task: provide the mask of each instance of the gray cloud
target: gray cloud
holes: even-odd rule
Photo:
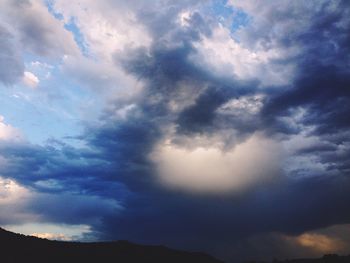
[[[43,56],[62,56],[65,54],[73,54],[78,52],[78,49],[72,34],[63,28],[63,23],[54,18],[52,14],[50,14],[46,6],[40,1],[4,1],[0,4],[2,11],[1,19],[10,25],[12,30],[16,35],[17,40],[24,49],[30,52]],[[18,14],[22,14],[19,17]]]
[[[14,37],[8,30],[5,26],[0,23],[0,80],[5,84],[12,84],[19,80],[23,76],[24,70],[24,65],[22,61],[20,52],[16,49],[16,43]]]
[[[59,58],[66,54],[78,54],[79,50],[75,42],[72,34],[63,28],[63,23],[55,19],[49,12],[41,1],[6,1],[0,2],[0,7],[2,11],[0,15],[0,80],[7,85],[14,84],[22,78],[24,73],[24,64],[23,57],[25,52],[27,52],[44,57],[51,57]]]

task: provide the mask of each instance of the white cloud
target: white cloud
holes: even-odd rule
[[[169,187],[182,189],[188,191],[210,193],[239,192],[248,188],[253,185],[263,183],[275,177],[280,171],[281,149],[277,143],[259,134],[254,134],[253,136],[231,148],[226,150],[214,145],[210,146],[196,146],[189,148],[172,143],[170,140],[165,141],[158,145],[151,155],[151,158],[157,166],[159,179],[164,184]]]
[[[220,25],[213,29],[213,33],[210,37],[203,36],[201,41],[194,43],[198,53],[192,56],[192,60],[199,65],[203,65],[218,74],[227,77],[236,77],[242,80],[253,80],[255,79],[260,80],[263,86],[270,85],[285,85],[289,83],[293,75],[293,66],[286,64],[280,65],[274,62],[277,59],[285,58],[285,54],[284,50],[279,49],[255,50],[243,45],[232,38],[230,30],[222,25]]]
[[[57,12],[62,14],[65,22],[69,22],[72,18],[77,25],[83,35],[90,53],[100,59],[108,60],[112,60],[112,54],[123,51],[126,48],[134,47],[149,46],[151,42],[151,38],[148,34],[147,30],[137,19],[133,4],[126,4],[121,1],[116,2],[103,0],[99,1],[89,0],[85,1],[67,0],[60,0],[55,2],[54,8]]]
[[[93,90],[97,90],[100,92],[104,90],[112,89],[114,92],[119,89],[119,91],[123,90],[126,92],[132,92],[132,88],[136,87],[138,85],[138,81],[134,77],[123,72],[120,68],[115,66],[107,61],[98,62],[91,59],[80,56],[78,57],[66,56],[63,61],[62,70],[68,75],[72,77],[84,86]]]
[[[312,32],[312,28],[315,17],[318,13],[326,14],[327,13],[337,13],[340,6],[340,1],[329,1],[325,0],[311,1],[293,1],[283,0],[279,1],[269,0],[264,1],[248,0],[229,0],[227,5],[243,10],[250,18],[248,24],[237,31],[235,35],[243,45],[248,47],[253,50],[282,50],[284,54],[285,59],[299,55],[303,52],[304,47],[299,43],[298,39],[308,32]],[[340,22],[335,26],[343,27]],[[286,60],[282,63],[286,65]]]
[[[186,27],[190,25],[189,21],[192,15],[192,14],[189,10],[181,12],[178,16],[178,22],[182,27]]]
[[[232,99],[230,100],[226,103],[219,107],[217,111],[222,114],[229,115],[234,115],[242,117],[242,115],[254,115],[261,111],[263,104],[264,95],[254,95],[252,96],[242,96],[239,98]]]
[[[323,9],[325,10],[321,12],[334,12],[339,6],[337,1],[291,1],[283,0],[281,1],[229,0],[226,5],[243,10],[249,18],[248,23],[232,33],[229,27],[220,26],[213,29],[213,36],[203,38],[196,46],[199,52],[195,60],[200,64],[204,63],[209,69],[226,76],[235,76],[241,79],[257,79],[261,81],[262,85],[288,85],[293,81],[295,68],[294,58],[304,52],[304,47],[298,41],[299,37],[310,30],[316,13]]]
[[[75,23],[82,37],[83,46],[86,48],[86,56],[78,55],[69,55],[65,56],[62,62],[61,69],[66,76],[82,87],[99,94],[95,99],[109,107],[108,102],[117,100],[122,97],[126,100],[140,91],[142,83],[129,73],[128,75],[120,64],[118,58],[123,57],[125,49],[144,47],[148,48],[152,40],[149,34],[147,28],[137,19],[136,10],[137,3],[126,3],[123,1],[118,2],[105,0],[99,1],[88,0],[83,2],[77,1],[58,0],[54,2],[53,7],[54,11],[62,15],[64,23]]]
[[[344,249],[345,245],[342,241],[336,238],[333,238],[326,235],[315,233],[306,233],[296,237],[287,237],[288,240],[296,243],[300,246],[305,247],[320,253],[324,254],[333,253],[337,251],[342,250]]]
[[[287,0],[277,1],[269,0],[265,1],[243,0],[229,0],[228,5],[241,9],[251,17],[250,23],[245,27],[241,28],[238,33],[238,38],[246,45],[258,49],[265,49],[276,48],[279,44],[279,40],[287,35],[291,35],[301,30],[307,29],[309,20],[317,9],[321,6],[323,1],[309,1],[305,2],[299,1],[285,1]]]
[[[4,122],[4,117],[0,115],[0,142],[1,140],[10,141],[19,141],[23,139],[23,137],[20,131],[12,126]]]
[[[35,233],[39,234],[48,233],[57,235],[64,234],[66,238],[75,239],[81,238],[82,234],[90,232],[90,224],[99,222],[104,215],[113,213],[124,208],[116,200],[108,199],[96,196],[91,196],[68,193],[51,194],[38,192],[33,189],[24,186],[12,179],[8,179],[1,176],[7,168],[14,164],[10,160],[6,159],[0,155],[0,225],[12,231],[29,235]],[[99,213],[95,213],[98,205]],[[67,206],[68,201],[71,205]]]
[[[0,211],[1,209],[0,218],[0,224],[8,224],[9,222],[16,223],[29,220],[35,221],[38,220],[38,216],[31,212],[26,209],[27,202],[31,200],[32,196],[32,192],[26,188],[20,185],[13,180],[4,178],[0,176]],[[6,164],[6,159],[0,156],[0,161],[2,170]]]
[[[9,203],[14,203],[18,201],[19,199],[28,197],[29,193],[29,191],[23,187],[19,186],[15,181],[8,179],[4,179],[0,177],[0,204]]]
[[[27,71],[24,72],[23,80],[24,84],[31,88],[36,88],[38,85],[40,81],[39,81],[38,77],[31,72]]]
[[[54,233],[33,233],[29,235],[44,239],[54,240],[63,241],[71,241],[72,239],[61,233],[56,234]]]
[[[70,225],[64,224],[42,223],[28,223],[24,224],[14,224],[4,225],[7,230],[22,234],[35,236],[41,238],[64,241],[70,241],[79,239],[83,238],[83,235],[91,232],[91,227],[87,225]]]

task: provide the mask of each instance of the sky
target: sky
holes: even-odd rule
[[[179,249],[204,251],[228,262],[255,259],[314,257],[329,253],[350,254],[350,3],[345,0],[276,1],[232,0],[132,0],[128,1],[116,0],[0,0],[0,226],[13,231],[52,239],[89,241],[126,240],[143,244],[160,244]]]

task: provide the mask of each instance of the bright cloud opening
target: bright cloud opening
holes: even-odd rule
[[[270,180],[276,176],[280,170],[281,150],[277,143],[261,135],[255,134],[245,141],[227,150],[222,150],[221,148],[213,146],[205,147],[200,146],[189,149],[172,143],[168,141],[161,143],[150,156],[157,166],[158,171],[158,175],[161,182],[170,187],[183,189],[187,191],[202,192],[218,192],[242,191],[253,185],[263,183]]]

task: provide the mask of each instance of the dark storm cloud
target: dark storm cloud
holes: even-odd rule
[[[222,198],[195,198],[174,193],[157,193],[149,194],[143,198],[130,201],[130,208],[118,217],[105,218],[101,232],[106,234],[101,239],[126,238],[139,242],[156,244],[161,243],[180,248],[205,249],[212,253],[216,253],[227,244],[237,244],[242,239],[258,233],[280,232],[295,235],[314,229],[350,221],[350,215],[347,208],[349,199],[349,178],[337,179],[328,179],[308,180],[300,182],[288,182],[284,185],[258,191],[252,196],[239,197],[235,196]],[[231,253],[239,254],[238,250]]]
[[[22,224],[32,220],[34,214],[38,221],[55,223],[99,225],[102,217],[109,217],[118,214],[123,208],[123,201],[130,193],[127,187],[112,176],[117,167],[109,163],[108,157],[91,150],[84,151],[62,144],[58,148],[57,145],[37,146],[29,144],[25,142],[13,143],[0,142],[0,157],[4,162],[1,168],[1,176],[5,179],[9,178],[26,187],[25,200],[21,200],[21,207],[11,210],[12,215],[16,219],[1,216],[0,224]]]
[[[117,182],[110,182],[107,188],[96,187],[101,185],[99,180],[107,182],[110,174],[114,168],[108,159],[104,159],[104,154],[99,155],[97,151],[82,151],[68,146],[56,147],[50,145],[44,146],[37,146],[26,143],[12,143],[0,142],[1,157],[6,161],[2,169],[2,176],[15,179],[22,184],[44,192],[54,193],[63,192],[85,192],[104,196],[106,190],[114,187],[122,189],[122,185]],[[44,182],[49,182],[54,179],[57,184],[52,185],[48,185]]]
[[[326,173],[349,175],[348,165],[346,159],[349,159],[349,137],[348,130],[350,126],[349,116],[350,112],[350,88],[349,47],[349,32],[350,22],[348,18],[349,8],[345,2],[336,1],[332,4],[338,6],[336,10],[329,12],[329,3],[325,3],[313,16],[308,30],[295,35],[288,41],[281,41],[287,45],[298,45],[302,51],[300,55],[294,58],[297,68],[296,76],[291,87],[287,90],[278,91],[270,96],[261,113],[261,117],[267,129],[271,132],[286,134],[298,134],[308,127],[312,129],[310,135],[318,137],[319,141],[318,145],[306,146],[298,152],[310,158],[317,158],[326,168]],[[287,117],[293,118],[300,109],[306,110],[303,116],[297,120],[298,128],[289,122],[280,122]]]
[[[309,230],[320,228],[335,224],[349,222],[350,218],[347,206],[350,199],[349,192],[350,187],[348,175],[345,169],[340,169],[333,178],[328,176],[309,178],[299,180],[289,179],[281,184],[264,189],[256,190],[255,194],[244,196],[208,197],[187,195],[155,188],[143,188],[136,197],[128,199],[128,208],[120,216],[105,218],[103,227],[100,232],[105,233],[101,238],[113,239],[114,237],[148,243],[163,243],[178,247],[198,249],[205,247],[215,252],[214,243],[222,247],[227,242],[237,241],[241,238],[254,234],[274,231],[291,234],[299,234]],[[297,76],[290,90],[282,89],[268,92],[269,98],[261,114],[263,119],[261,129],[282,131],[289,135],[291,128],[278,129],[278,117],[292,115],[291,109],[301,106],[310,108],[310,112],[302,121],[302,125],[316,125],[315,135],[322,136],[333,131],[342,131],[348,125],[346,120],[342,121],[341,115],[348,112],[349,82],[349,71],[341,69],[348,55],[334,31],[333,23],[320,23],[324,19],[328,19],[327,14],[320,17],[315,16],[311,27],[314,31],[309,37],[305,34],[297,40],[303,49],[301,55],[293,59],[298,66]],[[220,126],[215,126],[216,110],[231,98],[239,97],[243,93],[237,83],[217,81],[210,73],[195,67],[188,62],[187,57],[192,50],[192,46],[184,46],[178,49],[168,49],[155,46],[150,56],[130,61],[127,68],[137,75],[147,79],[149,83],[143,103],[147,105],[151,96],[160,97],[160,103],[155,105],[161,109],[159,112],[142,108],[150,115],[144,115],[151,119],[170,114],[164,105],[166,101],[178,95],[176,83],[181,80],[189,78],[198,83],[209,83],[208,87],[199,90],[200,95],[195,99],[193,104],[180,111],[175,119],[179,131],[207,132]],[[327,164],[338,158],[337,169],[345,165],[348,152],[332,153],[342,143],[349,141],[346,137],[340,142],[328,137],[320,137],[326,139],[325,144],[300,150],[299,154],[305,155],[322,153],[320,157],[323,163]],[[316,32],[322,32],[327,30],[339,48],[331,50],[327,39],[316,39]],[[252,85],[246,93],[262,92]],[[312,48],[316,50],[316,54],[312,52]],[[341,101],[346,103],[336,105]]]
[[[155,125],[154,121],[146,115],[139,118],[131,118],[124,122],[107,124],[107,125],[95,130],[93,134],[89,135],[87,139],[90,143],[92,147],[99,150],[99,157],[109,162],[111,165],[112,170],[104,179],[100,177],[97,179],[102,181],[106,180],[117,181],[127,184],[133,191],[137,191],[153,182],[150,176],[152,168],[150,166],[147,156],[155,142],[162,136],[159,130],[159,127]]]
[[[176,38],[179,46],[175,47],[164,44],[155,44],[150,53],[145,49],[134,50],[127,56],[127,60],[124,60],[124,65],[127,70],[146,81],[147,85],[142,98],[138,103],[146,117],[150,119],[159,118],[157,125],[161,125],[163,120],[175,121],[179,133],[197,132],[202,133],[209,133],[216,130],[216,126],[225,125],[225,121],[218,123],[214,121],[220,119],[216,112],[219,107],[232,98],[238,98],[243,95],[254,94],[257,89],[258,82],[254,81],[241,81],[220,77],[205,69],[197,66],[191,61],[189,57],[196,52],[192,44],[188,42],[188,38]],[[172,113],[169,109],[168,105],[173,99],[180,104],[191,97],[193,98],[189,103],[180,113]],[[240,130],[239,125],[235,129]]]
[[[289,41],[282,38],[281,43],[288,45],[298,45],[302,50],[301,54],[294,59],[297,66],[297,76],[291,89],[287,91],[277,92],[276,96],[271,96],[270,100],[265,107],[262,113],[262,117],[269,119],[277,117],[281,115],[288,115],[288,110],[300,106],[304,106],[310,108],[310,113],[305,120],[305,124],[318,125],[317,129],[319,133],[335,132],[340,129],[347,128],[350,123],[346,117],[350,112],[349,104],[350,94],[349,44],[350,34],[349,32],[350,22],[347,18],[349,14],[349,8],[348,3],[341,1],[335,1],[328,3],[324,3],[318,11],[313,15],[308,29],[297,34],[288,35]],[[333,5],[337,6],[337,9],[330,12],[329,7]]]
[[[269,120],[274,119],[280,116],[285,116],[289,114],[289,110],[298,107],[306,107],[310,113],[305,117],[304,122],[307,125],[316,125],[319,133],[335,132],[340,129],[347,128],[350,123],[345,116],[350,113],[349,103],[350,92],[349,88],[350,82],[349,72],[344,71],[334,66],[322,66],[310,67],[301,65],[300,70],[304,72],[299,77],[294,84],[294,88],[290,90],[271,98],[263,110],[262,117]]]
[[[213,121],[215,117],[215,113],[216,109],[229,99],[233,95],[232,89],[223,89],[219,90],[211,87],[209,87],[207,91],[200,95],[193,106],[191,106],[186,109],[179,115],[178,122],[180,130],[201,131],[204,125],[204,129],[213,125],[212,121]]]
[[[179,131],[189,131],[198,132],[197,128],[207,129],[215,117],[215,110],[223,103],[236,94],[243,93],[243,84],[229,80],[218,78],[206,71],[193,65],[188,58],[194,50],[190,42],[198,39],[199,33],[192,29],[183,33],[180,29],[176,29],[171,39],[181,44],[177,48],[163,44],[155,45],[150,56],[142,50],[138,51],[125,62],[126,69],[145,80],[148,85],[137,105],[142,115],[135,117],[131,115],[125,120],[116,122],[108,111],[102,118],[103,125],[98,127],[90,127],[81,138],[89,144],[91,150],[78,150],[63,144],[57,144],[42,147],[25,144],[3,144],[1,151],[3,157],[9,160],[8,166],[3,169],[2,176],[16,179],[20,183],[42,193],[61,194],[63,203],[74,193],[81,193],[82,197],[91,195],[103,198],[112,198],[128,206],[132,211],[133,201],[137,210],[144,211],[151,217],[155,217],[157,212],[153,208],[148,211],[149,202],[154,202],[159,198],[167,201],[160,205],[156,203],[154,205],[162,209],[169,205],[170,210],[179,209],[179,214],[184,214],[191,209],[192,199],[176,194],[169,200],[167,191],[164,192],[154,179],[154,170],[148,159],[148,155],[156,142],[162,138],[161,126],[174,120],[178,122]],[[52,209],[52,202],[48,199],[34,202],[32,206],[33,210],[40,211],[45,210],[45,215],[48,220],[61,221],[67,223],[77,223],[91,213],[90,209],[98,200],[88,200],[88,208],[84,208],[85,204],[75,203],[77,209],[70,211],[59,205]],[[166,105],[168,101],[179,96],[180,91],[177,84],[182,81],[188,83],[186,92],[191,95],[202,94],[195,100],[193,105],[185,108],[179,115],[171,113]],[[115,216],[107,216],[104,208],[98,214],[108,222]],[[196,13],[192,19],[197,24],[203,23],[202,18]],[[167,222],[171,218],[165,218],[163,230],[171,225]],[[192,225],[184,218],[184,222],[189,231]],[[118,233],[111,232],[111,237],[120,238]],[[196,221],[197,215],[191,215],[191,222]],[[126,213],[125,220],[131,220]],[[95,224],[96,232],[100,230]],[[52,186],[50,180],[55,180]],[[144,209],[139,204],[145,204]],[[217,98],[212,101],[212,96]],[[160,232],[156,236],[161,237]]]
[[[281,185],[262,190],[249,197],[239,197],[235,196],[222,198],[204,197],[198,198],[164,190],[139,192],[141,196],[129,200],[131,207],[118,217],[105,218],[104,230],[105,238],[128,238],[139,242],[166,243],[185,248],[190,247],[196,248],[209,247],[214,252],[213,243],[220,245],[257,233],[276,231],[291,234],[296,234],[313,229],[320,228],[335,224],[349,222],[350,216],[347,207],[350,197],[348,193],[350,188],[346,162],[349,157],[349,151],[335,152],[342,144],[346,149],[349,137],[336,140],[350,123],[346,118],[349,114],[349,69],[343,66],[348,64],[348,50],[349,26],[345,16],[349,11],[347,6],[343,6],[333,13],[323,9],[312,17],[310,29],[290,39],[281,41],[284,45],[298,45],[302,50],[300,55],[291,59],[297,66],[296,78],[291,88],[271,91],[261,114],[263,121],[260,128],[290,134],[292,128],[278,123],[278,117],[293,115],[292,108],[306,107],[309,111],[302,121],[302,125],[316,125],[314,134],[325,140],[325,144],[304,149],[302,154],[320,154],[321,163],[337,165],[335,170],[330,166],[331,171],[337,170],[336,177],[323,177],[307,178],[299,180],[289,179]],[[217,108],[230,99],[241,94],[232,83],[224,85],[219,82],[213,82],[210,73],[201,71],[188,64],[186,57],[189,51],[176,53],[162,49],[162,56],[151,55],[153,62],[147,66],[139,60],[135,65],[139,66],[150,81],[149,89],[161,93],[162,102],[172,96],[176,96],[174,83],[184,78],[194,78],[201,83],[208,82],[212,85],[203,90],[192,105],[181,111],[176,120],[180,132],[185,130],[207,132],[215,128],[214,121]],[[253,84],[248,91],[253,94],[258,91]],[[294,133],[301,132],[295,129]],[[328,136],[333,133],[333,137]]]
[[[284,45],[298,45],[302,54],[291,59],[297,66],[296,77],[290,87],[264,91],[259,89],[257,80],[245,82],[216,77],[214,73],[192,63],[188,57],[196,52],[192,42],[198,41],[202,34],[210,35],[210,29],[204,26],[204,18],[198,13],[194,15],[189,23],[199,26],[182,30],[174,21],[178,12],[176,8],[164,11],[164,16],[143,13],[139,15],[147,20],[151,31],[159,40],[148,50],[131,50],[123,60],[124,69],[144,81],[145,87],[141,95],[137,97],[137,109],[122,120],[114,118],[114,110],[119,109],[120,105],[105,113],[100,119],[101,125],[88,127],[80,139],[87,143],[88,149],[73,148],[67,145],[39,147],[23,143],[15,144],[1,143],[1,154],[8,162],[1,172],[2,176],[12,178],[42,193],[62,194],[61,201],[39,200],[31,206],[36,211],[46,211],[46,217],[57,222],[72,223],[86,222],[85,218],[96,212],[104,223],[89,222],[100,239],[126,239],[142,243],[163,244],[186,249],[204,249],[216,253],[223,246],[258,233],[278,232],[294,234],[331,225],[350,222],[350,214],[348,206],[350,200],[349,157],[350,150],[348,133],[350,108],[350,82],[348,64],[349,25],[344,16],[350,9],[342,2],[343,7],[333,13],[323,9],[313,17],[306,32],[280,41]],[[188,194],[163,188],[155,178],[155,170],[148,156],[155,145],[165,137],[164,127],[174,123],[178,134],[210,134],[229,127],[247,136],[258,130],[270,131],[271,137],[284,138],[301,131],[279,121],[281,117],[293,117],[293,110],[299,107],[307,108],[307,114],[299,121],[302,126],[315,126],[314,134],[325,144],[306,147],[298,151],[295,155],[312,156],[317,155],[321,163],[327,165],[327,169],[317,177],[299,179],[287,178],[271,186],[258,187],[249,193],[220,195],[202,195]],[[231,99],[265,92],[267,99],[260,116],[244,121],[221,116],[217,110]],[[62,202],[66,203],[75,192],[81,195],[76,202],[77,210],[56,204]],[[168,104],[174,101],[180,106],[178,110],[172,111]],[[92,196],[87,205],[82,200],[84,196]],[[108,200],[117,201],[123,209],[114,209],[117,203]],[[99,203],[103,204],[101,210],[93,210]],[[54,180],[58,184],[51,186],[49,180]]]

